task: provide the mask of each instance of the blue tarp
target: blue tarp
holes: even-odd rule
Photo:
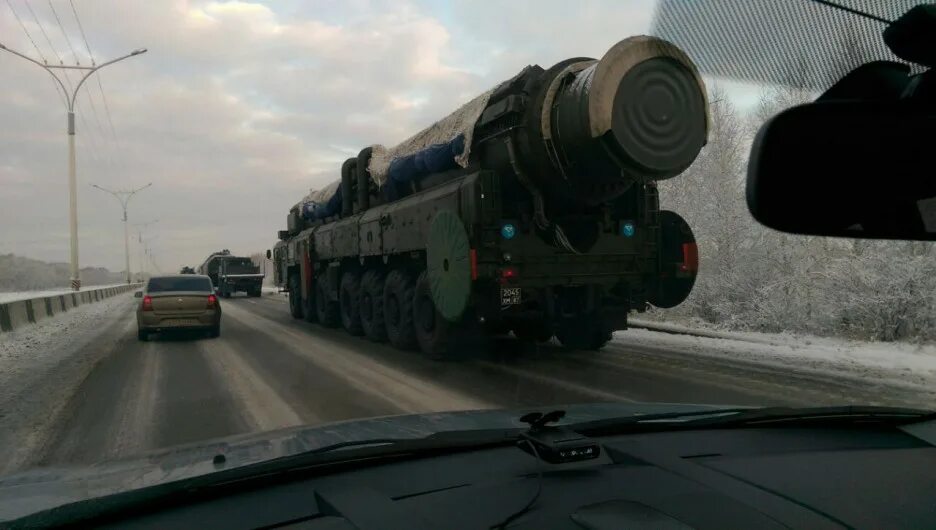
[[[304,218],[311,221],[328,218],[339,214],[341,209],[342,199],[341,187],[338,187],[334,195],[326,203],[320,203],[308,202],[303,204],[301,213]]]
[[[414,153],[392,160],[388,168],[386,192],[388,200],[394,200],[405,195],[411,182],[429,174],[457,168],[458,164],[454,159],[464,151],[465,145],[465,136],[460,134],[448,142],[432,145]]]
[[[392,201],[409,194],[410,183],[424,176],[459,167],[455,160],[457,156],[461,155],[465,147],[465,138],[463,134],[459,134],[450,141],[429,146],[412,154],[397,158],[392,161],[388,169],[386,185],[384,190],[387,200]],[[302,205],[301,214],[303,218],[313,221],[335,216],[340,213],[342,204],[342,194],[340,185],[334,194],[325,202],[307,202]]]

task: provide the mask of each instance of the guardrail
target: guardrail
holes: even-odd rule
[[[139,289],[143,285],[140,283],[130,284],[71,292],[4,303],[0,303],[0,332],[9,332],[28,324],[35,323],[47,318],[53,317],[57,314],[63,313],[80,305],[97,302],[116,295]]]

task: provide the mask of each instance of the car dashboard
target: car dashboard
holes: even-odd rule
[[[99,528],[297,528],[313,530],[419,528],[615,529],[622,528],[936,528],[936,449],[923,437],[906,428],[883,426],[810,428],[788,426],[672,431],[600,437],[600,458],[567,464],[548,464],[511,445],[385,462],[356,462],[339,469],[317,470],[287,482],[270,481],[262,487],[236,487],[193,497],[184,503],[93,521]],[[936,427],[925,425],[930,435]]]

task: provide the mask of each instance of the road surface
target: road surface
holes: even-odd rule
[[[747,405],[810,405],[857,403],[891,405],[927,405],[911,392],[891,391],[885,397],[872,385],[761,366],[698,358],[690,352],[627,343],[626,335],[600,352],[566,352],[553,345],[535,347],[504,339],[476,358],[458,362],[434,362],[414,352],[404,352],[289,317],[285,296],[265,294],[262,298],[235,298],[223,301],[222,337],[213,339],[196,336],[157,338],[148,342],[136,341],[133,298],[124,294],[98,321],[90,339],[66,345],[73,350],[35,377],[17,376],[0,395],[0,447],[9,448],[0,462],[0,473],[38,465],[79,465],[212,438],[299,425],[387,415],[482,408],[521,408],[594,401],[644,401]]]

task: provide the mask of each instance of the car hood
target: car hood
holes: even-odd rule
[[[266,432],[235,436],[167,448],[142,454],[132,458],[103,462],[81,467],[42,467],[0,477],[0,521],[9,520],[70,503],[188,478],[299,453],[342,442],[367,440],[377,438],[420,438],[437,432],[479,429],[504,429],[525,427],[518,419],[527,412],[560,409],[567,411],[563,423],[574,423],[632,415],[720,409],[726,406],[685,404],[637,403],[600,403],[543,407],[520,410],[494,410],[443,412],[372,418],[319,425],[288,428]],[[226,458],[223,465],[215,465],[212,459],[221,453]]]

